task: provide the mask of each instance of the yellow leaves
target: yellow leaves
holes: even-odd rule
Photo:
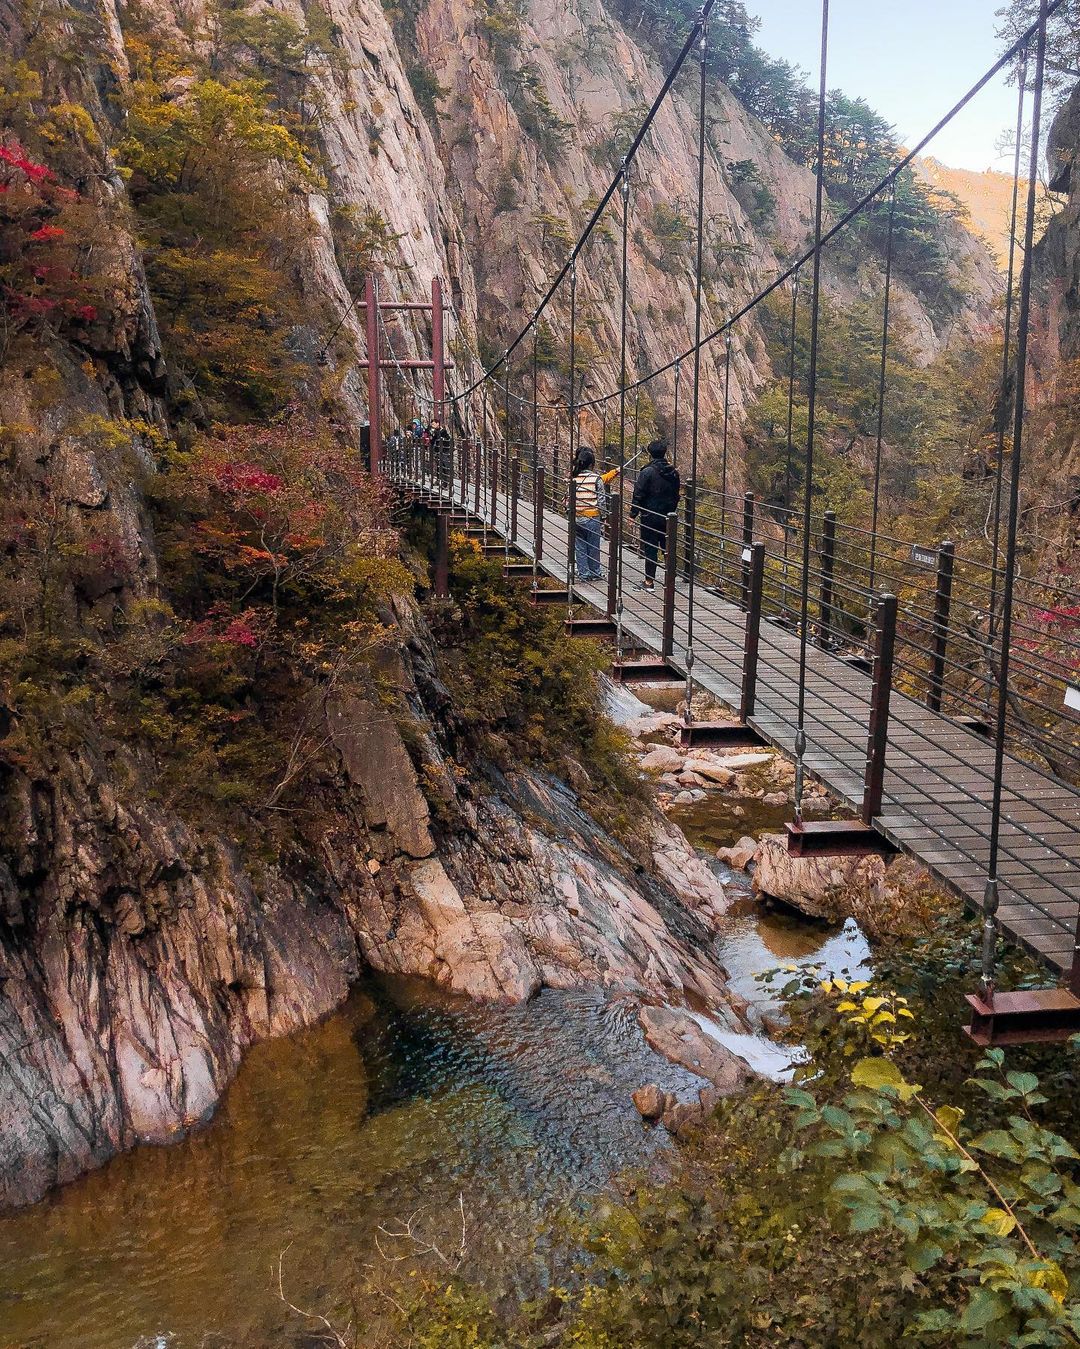
[[[836,1006],[837,1013],[843,1016],[849,1025],[864,1027],[873,1042],[886,1048],[903,1044],[912,1038],[910,1033],[894,1029],[901,1018],[913,1020],[913,1015],[907,1005],[906,999],[892,992],[881,994],[872,993],[864,997],[858,997],[872,987],[869,981],[846,981],[840,977],[821,981],[820,988],[826,996],[836,993],[844,996]]]
[[[958,1129],[965,1113],[962,1109],[951,1106],[941,1106],[934,1113],[934,1117],[941,1129],[940,1133],[935,1134],[936,1140],[955,1151],[958,1146],[956,1141]]]
[[[41,134],[47,142],[54,145],[62,143],[72,136],[78,136],[90,149],[101,149],[101,141],[92,117],[84,106],[64,101],[51,107],[41,126]]]
[[[1058,1304],[1062,1305],[1069,1291],[1069,1285],[1068,1280],[1061,1268],[1055,1261],[1046,1260],[1042,1269],[1037,1270],[1033,1273],[1031,1281],[1034,1286],[1044,1289]]]
[[[1009,1235],[1016,1227],[1016,1219],[1004,1209],[995,1207],[987,1210],[980,1220],[995,1236],[1003,1238]],[[1042,1286],[1040,1283],[1035,1286]]]
[[[855,1066],[852,1072],[852,1084],[870,1090],[892,1089],[901,1100],[908,1101],[917,1095],[921,1089],[920,1085],[907,1083],[897,1065],[887,1058],[879,1057],[868,1057],[860,1060]]]
[[[862,992],[870,987],[870,983],[866,981],[856,981],[848,982],[838,976],[831,979],[822,980],[820,986],[823,992],[828,993],[836,992],[854,995]]]

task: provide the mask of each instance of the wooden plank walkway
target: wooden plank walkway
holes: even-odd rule
[[[882,811],[875,826],[971,906],[981,907],[987,866],[994,751],[989,741],[893,690]],[[1068,970],[1072,960],[1080,901],[1080,792],[1011,756],[1006,755],[999,869],[1001,927],[1056,971]],[[871,677],[823,649],[809,646],[806,694],[807,769],[856,810],[862,799]],[[694,680],[729,706],[738,706],[745,618],[739,606],[697,585],[694,606]],[[797,725],[799,641],[797,634],[765,617],[762,621],[756,714],[749,722],[768,742],[791,754]],[[643,576],[641,557],[631,547],[623,547],[623,627],[639,644],[655,652],[661,648],[662,568],[653,594],[634,589]],[[567,520],[557,512],[545,510],[541,573],[566,584]],[[681,580],[676,587],[675,653],[671,664],[685,673],[688,589]],[[532,557],[534,524],[529,500],[518,501],[517,549]],[[606,606],[606,585],[578,584],[574,594],[598,608]],[[508,527],[508,503],[500,494],[494,531],[501,541]],[[481,508],[490,512],[490,488]]]

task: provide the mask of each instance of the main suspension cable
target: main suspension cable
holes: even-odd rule
[[[821,247],[825,246],[886,189],[919,157],[926,148],[1002,70],[1008,66],[1037,33],[1038,22],[1032,24],[927,133],[893,165],[885,175],[849,208],[822,234]],[[720,325],[702,339],[702,345],[709,345],[731,328],[789,280],[798,269],[813,259],[815,248],[810,248],[791,263]],[[672,369],[676,363],[694,354],[691,347],[638,380],[642,384]],[[618,395],[617,390],[583,402],[582,407],[595,406]],[[1047,11],[1050,16],[1067,0],[1051,0]]]

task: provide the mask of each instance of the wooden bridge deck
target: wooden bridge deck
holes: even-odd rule
[[[987,866],[994,751],[992,743],[893,689],[882,810],[875,823],[882,833],[975,908],[981,906]],[[1070,968],[1080,900],[1080,792],[1012,756],[1006,756],[999,868],[1001,927],[1057,972]],[[812,644],[809,648],[806,697],[807,769],[855,809],[861,804],[869,712],[871,676]],[[738,704],[745,616],[737,605],[698,585],[694,591],[694,680],[729,706]],[[778,748],[792,753],[797,722],[799,640],[796,633],[763,617],[754,729]],[[641,558],[633,548],[623,547],[623,626],[637,642],[656,653],[661,648],[662,567],[653,594],[634,590],[643,575]],[[547,509],[544,520],[542,573],[566,584],[567,522],[564,516]],[[685,673],[688,591],[683,581],[677,583],[674,666]],[[528,502],[519,502],[517,546],[524,555],[533,556],[533,523]],[[606,584],[577,584],[574,593],[602,610],[606,604]],[[494,533],[504,539],[508,515],[506,498],[499,496]]]

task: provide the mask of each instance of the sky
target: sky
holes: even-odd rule
[[[910,146],[923,136],[995,62],[999,54],[995,14],[1003,0],[830,0],[829,87],[863,99],[892,123],[902,144]],[[996,149],[1004,131],[1011,138],[1016,116],[1016,90],[999,76],[932,143],[925,152],[950,166],[978,170],[1011,168],[1011,158]],[[768,54],[794,62],[810,73],[812,86],[817,89],[821,12],[819,0],[747,0],[747,10],[762,20],[756,41]]]

